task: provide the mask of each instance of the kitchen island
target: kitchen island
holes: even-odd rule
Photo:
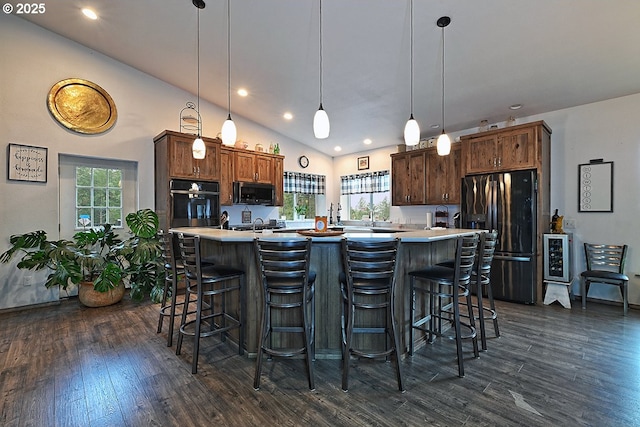
[[[338,277],[341,270],[341,262],[340,243],[342,238],[367,239],[375,240],[398,238],[400,242],[397,260],[396,311],[399,321],[398,330],[400,334],[402,351],[407,352],[410,320],[409,311],[408,272],[454,257],[455,247],[455,238],[478,232],[478,230],[462,229],[414,230],[391,232],[350,232],[346,229],[344,235],[311,237],[312,245],[309,268],[317,273],[315,297],[316,319],[315,338],[316,358],[341,358],[340,341],[341,332],[340,321],[340,311],[341,297]],[[169,230],[175,234],[182,233],[189,236],[199,235],[202,240],[202,256],[215,259],[217,263],[228,265],[245,270],[247,282],[247,307],[245,331],[245,349],[250,356],[256,355],[262,307],[262,294],[260,278],[253,244],[254,238],[284,239],[305,238],[300,233],[280,230],[276,233],[270,232],[236,231],[204,227],[183,227]]]

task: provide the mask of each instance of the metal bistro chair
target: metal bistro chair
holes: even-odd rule
[[[468,288],[470,281],[478,243],[478,235],[457,237],[454,269],[440,265],[436,265],[419,270],[409,272],[411,297],[410,312],[411,327],[410,332],[409,354],[413,356],[414,342],[414,330],[417,329],[427,333],[429,342],[433,342],[434,336],[453,338],[456,342],[458,373],[460,377],[464,376],[462,345],[462,338],[472,339],[474,356],[479,357],[473,308]],[[415,307],[417,294],[422,294],[429,297],[429,313],[425,313],[419,319],[415,319]],[[464,298],[467,308],[467,313],[463,316],[468,318],[469,323],[460,322],[460,298]],[[453,337],[444,334],[442,330],[442,320],[450,321],[453,328]],[[462,326],[469,332],[465,335],[462,334]]]
[[[246,299],[244,293],[246,288],[244,271],[226,266],[211,264],[202,264],[201,259],[200,236],[187,237],[180,233],[178,237],[186,281],[185,303],[184,305],[176,350],[178,356],[181,352],[184,335],[193,336],[192,374],[197,373],[200,338],[219,334],[221,341],[225,341],[231,329],[238,328],[238,355],[244,355],[244,318],[246,318]],[[239,313],[234,314],[229,311],[227,299],[233,293],[237,293],[237,305]],[[188,314],[192,313],[189,307],[192,303],[196,303],[195,318],[188,320]]]
[[[628,276],[624,274],[624,269],[627,251],[627,245],[609,245],[584,243],[587,270],[581,273],[581,284],[582,308],[586,310],[586,299],[591,283],[603,283],[618,286],[621,292],[623,301],[623,312],[626,317],[628,310]]]
[[[395,308],[396,260],[399,239],[379,241],[342,239],[343,271],[340,275],[343,302],[342,307],[342,351],[343,355],[342,390],[347,391],[351,355],[372,359],[393,357],[395,361],[398,390],[405,392],[399,355],[400,345]],[[353,334],[384,334],[384,349],[356,348]]]
[[[315,322],[315,272],[309,271],[309,264],[311,245],[311,239],[272,240],[261,238],[254,241],[255,251],[263,289],[263,313],[259,338],[254,384],[254,389],[259,391],[264,353],[269,357],[292,357],[304,355],[307,370],[309,389],[315,390],[313,367]]]

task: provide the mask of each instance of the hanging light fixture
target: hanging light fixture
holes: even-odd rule
[[[320,83],[319,87],[320,97],[320,105],[314,116],[313,126],[314,134],[317,139],[324,139],[328,137],[330,132],[330,124],[328,116],[326,112],[323,108],[322,99],[322,68],[323,63],[322,52],[322,0],[320,0],[319,5],[319,51],[320,73]]]
[[[451,141],[445,130],[445,28],[451,23],[451,18],[447,16],[444,16],[438,19],[437,24],[438,27],[442,28],[442,134],[438,137],[437,144],[437,151],[439,155],[444,156],[449,154],[451,149]]]
[[[231,117],[230,99],[231,95],[230,78],[230,0],[227,0],[227,44],[228,70],[228,116],[223,124],[221,132],[222,142],[224,145],[231,146],[235,145],[237,134],[236,126]]]
[[[418,124],[413,115],[413,0],[411,0],[410,3],[410,72],[410,117],[405,126],[404,131],[404,138],[406,146],[414,146],[419,143],[420,135],[420,129]]]
[[[205,159],[206,147],[201,135],[202,131],[202,123],[200,113],[200,36],[200,9],[205,8],[205,3],[202,1],[192,0],[197,9],[197,112],[198,116],[197,131],[197,136],[192,145],[192,155],[194,159]]]

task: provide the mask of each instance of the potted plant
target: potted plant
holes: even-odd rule
[[[308,206],[305,204],[297,204],[295,207],[295,211],[297,215],[298,219],[305,219],[308,211]]]
[[[124,293],[124,283],[128,282],[131,288],[130,295],[133,300],[140,301],[148,294],[153,297],[158,295],[158,289],[162,288],[164,277],[160,243],[157,235],[159,222],[157,214],[148,208],[127,215],[126,222],[130,229],[130,235],[125,241],[119,238],[110,224],[105,224],[100,227],[77,232],[71,240],[62,239],[55,241],[48,240],[46,232],[40,230],[10,237],[11,248],[0,256],[0,262],[6,263],[17,253],[23,254],[17,265],[18,268],[36,270],[47,269],[51,271],[45,283],[46,287],[60,286],[65,292],[70,285],[78,286],[79,298],[83,304],[91,306],[112,304],[119,301]],[[85,296],[92,296],[99,300],[95,302],[85,301]]]

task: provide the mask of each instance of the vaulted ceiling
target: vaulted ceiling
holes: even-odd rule
[[[476,127],[483,118],[492,123],[505,121],[509,116],[522,117],[640,92],[640,1],[629,0],[414,0],[413,71],[414,114],[421,127],[421,137],[437,136],[441,131],[441,110],[442,30],[435,25],[439,16],[450,16],[453,22],[445,29],[445,92],[446,130],[453,131]],[[326,141],[313,138],[312,118],[319,104],[319,0],[231,0],[231,107],[233,116],[243,116],[292,139],[334,155],[333,147],[342,146],[342,154],[402,143],[403,128],[410,114],[410,0],[323,0],[323,103],[331,122],[331,135]],[[57,0],[47,2],[45,14],[21,16],[25,19],[194,94],[197,90],[196,75],[197,10],[190,0]],[[227,1],[205,0],[207,6],[200,11],[200,97],[227,109]],[[97,21],[88,21],[79,10],[88,5],[100,15]],[[240,98],[235,90],[246,87],[250,95]],[[286,111],[293,113],[291,121],[282,118]],[[514,112],[508,107],[520,103],[522,108]],[[366,137],[374,141],[369,147],[362,144]],[[176,115],[184,104],[176,102]]]

